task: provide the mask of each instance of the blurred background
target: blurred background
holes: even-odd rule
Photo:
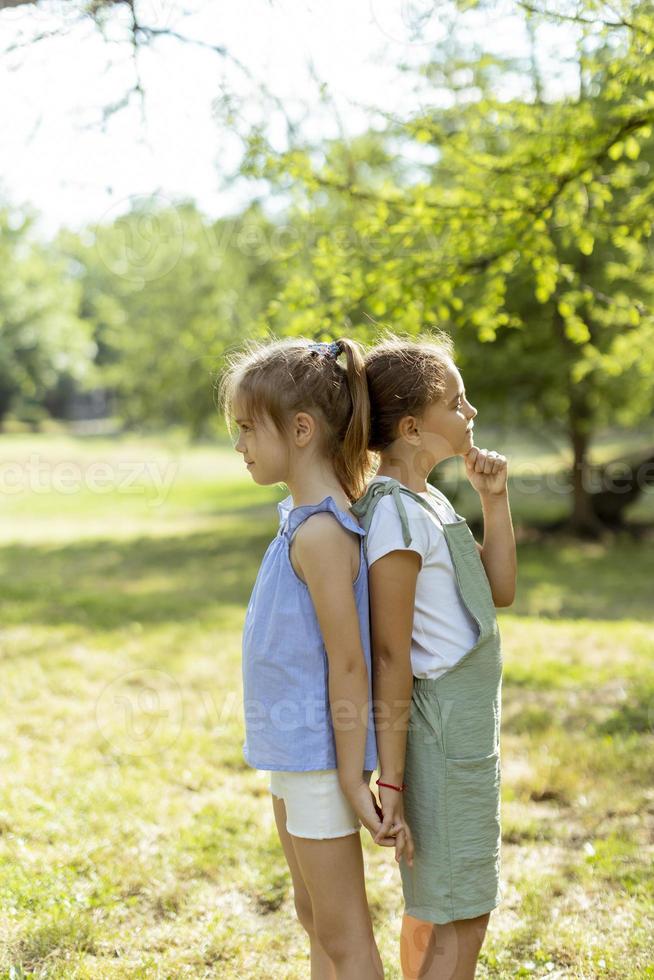
[[[469,397],[478,409],[476,444],[507,454],[520,563],[518,598],[500,614],[505,650],[503,745],[504,904],[492,917],[478,976],[652,978],[654,663],[653,655],[654,399],[654,9],[649,2],[582,0],[364,0],[357,4],[251,0],[219,5],[202,0],[0,0],[0,564],[1,584],[0,977],[214,977],[305,977],[309,964],[269,803],[266,777],[244,765],[239,633],[258,564],[275,528],[283,488],[252,485],[216,407],[216,388],[225,355],[249,338],[288,335],[373,342],[378,330],[451,332]],[[399,977],[400,882],[393,859],[365,841],[370,903],[388,977]],[[454,459],[432,476],[482,536],[478,500]]]

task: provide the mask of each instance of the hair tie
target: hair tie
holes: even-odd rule
[[[343,350],[343,347],[340,341],[335,341],[330,343],[324,342],[308,343],[308,349],[314,352],[327,355],[335,360]]]

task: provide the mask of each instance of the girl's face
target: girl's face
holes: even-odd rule
[[[473,420],[477,414],[477,410],[466,398],[464,385],[460,373],[453,364],[448,364],[446,371],[446,382],[444,394],[438,401],[430,404],[424,412],[420,421],[423,449],[440,460],[455,455],[465,455],[473,446]]]
[[[290,459],[288,443],[277,430],[271,419],[267,417],[256,421],[241,413],[240,406],[235,405],[235,418],[239,433],[235,446],[236,451],[243,454],[245,464],[254,481],[262,486],[285,482],[288,476]]]

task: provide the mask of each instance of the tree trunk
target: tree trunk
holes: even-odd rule
[[[649,456],[629,459],[623,458],[608,462],[600,469],[600,490],[593,495],[592,501],[595,514],[604,525],[617,529],[624,526],[624,511],[637,501],[646,488],[654,485],[654,452],[650,451]],[[616,463],[619,468],[616,473]]]
[[[573,504],[569,522],[571,528],[576,534],[586,537],[599,537],[603,530],[603,523],[598,516],[595,508],[589,456],[590,445],[594,422],[593,411],[589,402],[586,384],[582,382],[577,384],[571,383],[569,398],[569,431],[573,453],[573,470],[572,474],[573,496]]]
[[[6,415],[8,414],[12,404],[13,398],[13,393],[10,394],[8,390],[3,388],[0,383],[0,432],[4,431],[4,424]]]
[[[574,408],[571,403],[570,433],[573,451],[573,472],[572,476],[573,490],[573,505],[570,520],[570,524],[575,533],[586,536],[597,536],[602,526],[595,513],[590,490],[590,470],[588,458],[590,435],[588,431],[573,418]]]
[[[569,401],[568,414],[568,431],[573,452],[572,482],[573,490],[573,503],[568,525],[576,535],[590,537],[598,537],[602,529],[602,524],[596,515],[591,497],[590,467],[588,457],[593,425],[593,412],[587,397],[588,378],[578,384],[572,379],[571,371],[576,348],[566,335],[562,317],[556,305],[553,317],[554,332],[561,345],[564,357],[564,363],[567,374]],[[583,269],[584,261],[583,255],[579,261]]]

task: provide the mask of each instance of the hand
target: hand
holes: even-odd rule
[[[375,842],[383,846],[383,841],[394,838],[395,850],[395,859],[398,864],[403,854],[409,866],[413,867],[414,849],[414,844],[411,832],[404,815],[404,803],[402,793],[380,785],[379,790],[383,818],[379,832],[374,838]]]
[[[474,489],[481,495],[498,495],[506,492],[508,475],[508,465],[506,457],[496,452],[478,448],[473,446],[464,456],[466,475]]]
[[[368,784],[363,779],[352,788],[344,789],[345,795],[356,814],[374,839],[382,828],[382,812],[378,805],[375,797]],[[390,838],[386,843],[380,841],[381,846],[395,846],[395,838]]]

